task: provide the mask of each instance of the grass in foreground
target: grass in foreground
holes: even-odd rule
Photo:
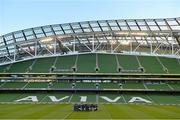
[[[117,104],[107,104],[103,105],[103,104],[99,105],[99,110],[95,112],[75,112],[72,110],[73,106],[74,105],[68,104],[31,104],[33,105],[27,104],[14,105],[12,104],[2,104],[4,105],[0,105],[0,119],[180,119],[180,107],[178,106],[170,106],[150,105],[137,105]]]

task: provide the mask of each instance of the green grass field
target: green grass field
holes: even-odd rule
[[[99,110],[95,112],[75,112],[72,110],[73,106],[72,104],[1,104],[0,107],[0,119],[127,119],[176,119],[180,119],[180,106],[160,105],[146,105],[140,104],[142,105],[130,104],[100,104],[99,106]]]

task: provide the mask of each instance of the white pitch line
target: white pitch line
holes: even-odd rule
[[[71,97],[70,97],[68,102],[70,103],[73,96],[73,95],[72,93]]]
[[[127,103],[127,102],[124,97],[125,96],[121,95],[125,103]]]
[[[73,112],[72,110],[70,113],[65,116],[62,120],[63,120],[70,116]]]

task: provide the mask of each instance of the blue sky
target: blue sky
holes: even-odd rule
[[[148,18],[163,18],[176,17],[180,17],[180,0],[0,0],[0,35],[19,30],[38,26],[51,24],[62,23],[82,21],[92,20],[115,19],[125,19]]]

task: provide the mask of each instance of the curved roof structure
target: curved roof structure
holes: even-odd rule
[[[93,52],[103,51],[110,52],[120,53],[124,52],[137,53],[145,53],[154,54],[173,55],[179,58],[180,54],[180,18],[169,18],[165,19],[136,19],[110,20],[90,21],[70,23],[49,25],[26,29],[10,33],[0,36],[0,65],[8,62],[12,62],[28,58],[32,58],[36,57],[45,56],[57,55],[66,53]]]

